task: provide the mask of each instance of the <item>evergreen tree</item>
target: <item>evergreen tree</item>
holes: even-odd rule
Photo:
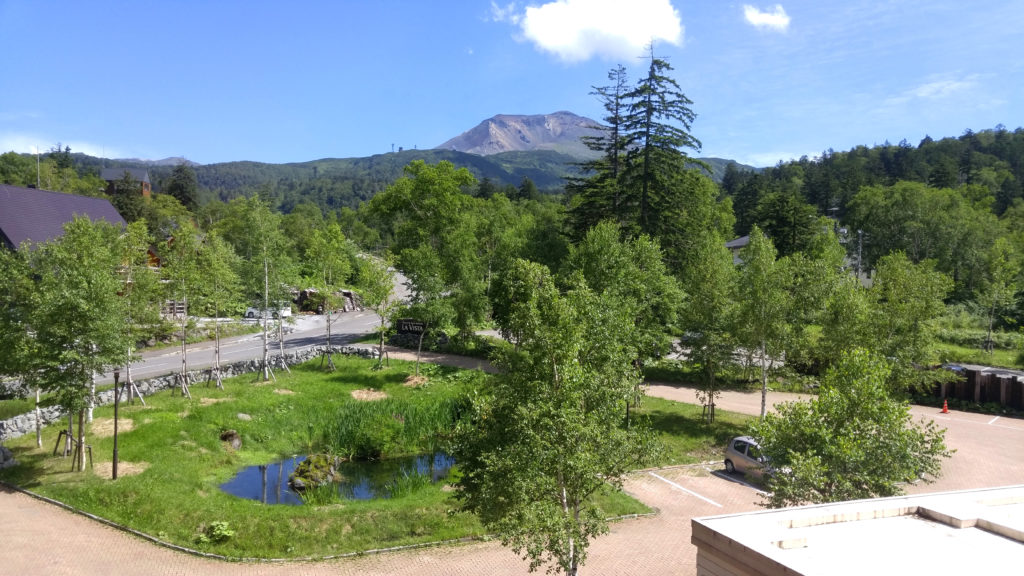
[[[121,178],[113,183],[111,202],[126,221],[130,223],[143,217],[145,209],[144,200],[141,189],[141,183],[137,180],[126,170]]]
[[[625,68],[620,65],[608,72],[608,79],[613,83],[609,86],[595,87],[591,93],[597,96],[607,114],[602,119],[606,124],[593,127],[601,131],[595,136],[585,136],[580,139],[589,149],[602,155],[598,158],[578,164],[580,171],[587,176],[567,178],[566,191],[572,199],[569,221],[573,238],[582,238],[587,231],[603,219],[612,219],[621,225],[623,216],[620,212],[621,206],[621,193],[619,178],[626,151],[623,127],[627,103],[624,97],[627,91],[627,77]]]
[[[198,199],[197,195],[198,187],[198,181],[194,170],[186,163],[182,162],[175,166],[165,187],[164,192],[174,197],[185,207],[190,211],[194,211],[198,206]]]
[[[622,175],[627,193],[627,205],[632,217],[630,224],[632,228],[658,238],[663,229],[674,224],[662,218],[663,209],[677,201],[678,189],[676,177],[688,169],[688,164],[693,162],[686,154],[685,149],[700,150],[701,143],[688,132],[696,116],[690,107],[693,103],[682,92],[676,81],[666,74],[673,69],[666,61],[655,57],[651,46],[648,74],[639,80],[635,88],[623,96],[630,103],[623,124],[623,143],[628,152]]]

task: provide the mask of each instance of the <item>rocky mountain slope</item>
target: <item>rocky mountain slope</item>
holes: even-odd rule
[[[565,111],[550,114],[538,115],[497,115],[482,122],[470,130],[437,146],[437,150],[451,150],[486,156],[513,151],[551,150],[579,158],[587,158],[595,156],[580,140],[580,136],[597,134],[596,121]]]

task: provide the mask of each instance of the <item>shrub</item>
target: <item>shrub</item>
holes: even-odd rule
[[[219,543],[226,541],[235,535],[235,531],[231,530],[229,522],[225,521],[213,521],[198,535],[197,541],[202,544]]]

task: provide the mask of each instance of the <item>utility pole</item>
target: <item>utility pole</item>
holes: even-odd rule
[[[858,245],[857,268],[857,276],[859,282],[860,278],[862,266],[862,246],[863,230],[858,228]]]

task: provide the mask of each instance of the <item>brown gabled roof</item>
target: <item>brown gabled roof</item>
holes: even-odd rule
[[[76,215],[85,216],[93,220],[105,220],[112,224],[124,226],[125,221],[108,199],[83,196],[0,184],[0,238],[8,249],[17,249],[23,242],[30,241],[35,243],[47,241],[62,236],[64,224],[71,221]]]

